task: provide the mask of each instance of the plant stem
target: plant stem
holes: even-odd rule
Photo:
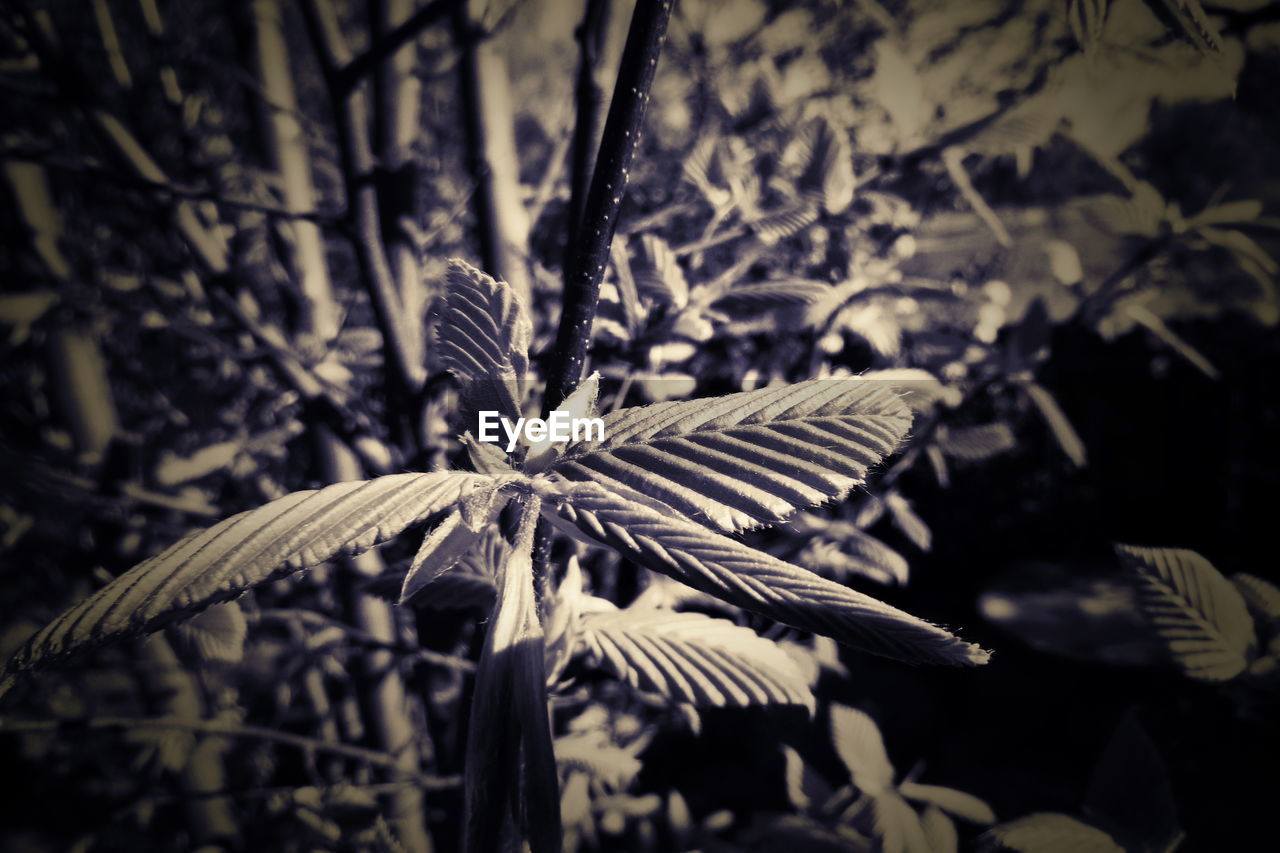
[[[543,407],[549,411],[572,393],[583,377],[600,288],[628,182],[631,163],[639,143],[644,115],[674,0],[639,0],[633,15],[578,234],[567,273],[561,320],[551,357],[552,368]]]

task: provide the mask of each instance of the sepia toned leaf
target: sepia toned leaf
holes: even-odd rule
[[[689,288],[684,272],[675,254],[665,240],[653,234],[646,233],[641,237],[638,251],[633,259],[632,268],[635,284],[640,294],[660,304],[682,309],[688,302]]]
[[[1141,605],[1150,622],[1172,653],[1179,666],[1192,678],[1208,681],[1223,681],[1235,677],[1247,667],[1255,642],[1254,628],[1244,600],[1235,587],[1199,554],[1185,549],[1153,548],[1119,545],[1116,549],[1122,563],[1142,580]]]
[[[200,661],[230,664],[239,663],[244,657],[244,649],[248,628],[244,614],[238,602],[230,601],[210,607],[172,629],[172,635],[177,645],[188,647]]]
[[[1037,813],[993,828],[982,835],[985,850],[1010,850],[1022,853],[1125,853],[1124,849],[1106,832],[1065,814],[1053,813]]]
[[[484,476],[461,472],[392,474],[371,480],[336,483],[321,489],[294,493],[190,535],[159,554],[143,562],[65,612],[31,638],[4,666],[0,692],[9,689],[16,675],[74,651],[124,637],[150,633],[259,585],[337,557],[356,555],[443,511],[491,480]]]
[[[923,812],[921,816],[921,824],[930,849],[934,853],[956,853],[959,849],[959,837],[953,821],[938,807],[930,805]]]
[[[889,759],[879,728],[869,714],[854,708],[835,703],[831,704],[831,735],[838,755],[850,774],[853,784],[864,793],[874,797],[892,789],[893,785],[894,769]]]
[[[526,390],[529,345],[533,326],[514,290],[506,283],[495,279],[460,259],[454,259],[450,262],[440,306],[436,331],[441,363],[462,382],[461,401],[465,411],[491,410],[514,421],[520,415]]]
[[[1028,382],[1024,386],[1028,396],[1038,409],[1063,452],[1076,467],[1083,467],[1087,461],[1087,453],[1083,442],[1052,393],[1038,383]]]
[[[899,792],[906,798],[929,803],[940,808],[950,814],[978,824],[987,825],[995,823],[996,817],[989,805],[974,795],[950,787],[918,783],[908,780],[901,783],[898,787]]]
[[[744,707],[774,704],[800,704],[813,713],[815,701],[801,672],[782,648],[745,627],[700,613],[630,608],[619,611],[587,615],[583,627],[583,642],[591,654],[617,676],[638,690],[658,693],[670,700],[705,707]]]
[[[1012,450],[1016,447],[1016,439],[1011,428],[1002,421],[983,425],[939,430],[937,443],[944,453],[954,458],[966,461],[982,461]]]
[[[782,521],[797,509],[841,497],[865,479],[868,469],[894,450],[911,423],[911,414],[892,390],[880,383],[850,379],[820,379],[701,400],[670,402],[621,410],[605,416],[605,440],[572,443],[550,470],[566,478],[639,491],[710,527],[729,532]]]
[[[879,601],[683,519],[638,494],[624,496],[594,483],[552,483],[561,491],[548,494],[548,519],[570,534],[611,547],[625,557],[722,600],[803,630],[825,635],[869,652],[911,663],[985,664],[988,653],[936,626]]]
[[[1280,623],[1280,588],[1269,581],[1250,573],[1235,573],[1230,579],[1243,598],[1248,609],[1257,618],[1267,624]]]

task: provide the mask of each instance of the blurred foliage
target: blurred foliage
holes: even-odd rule
[[[566,850],[948,850],[977,843],[993,849],[1253,850],[1271,795],[1251,780],[1274,755],[1279,611],[1273,547],[1280,305],[1277,297],[1280,11],[1256,0],[805,0],[679,0],[593,331],[602,410],[856,374],[894,383],[916,415],[908,443],[849,498],[742,535],[747,544],[966,632],[997,654],[979,673],[905,670],[743,612],[606,552],[556,540],[546,648]],[[0,654],[6,656],[57,613],[193,529],[325,480],[316,435],[342,435],[368,474],[468,466],[445,356],[429,347],[429,380],[407,405],[387,378],[386,341],[361,268],[349,193],[364,180],[410,193],[425,303],[442,293],[447,258],[481,251],[461,118],[460,43],[447,25],[428,28],[415,40],[422,111],[409,175],[351,175],[321,64],[299,7],[283,3],[302,136],[313,163],[315,210],[285,210],[280,172],[262,141],[273,116],[252,63],[246,10],[219,3],[31,1],[0,6],[0,89],[4,102],[0,220],[0,566]],[[381,550],[389,571],[370,581],[336,567],[268,585],[164,633],[164,650],[111,646],[5,700],[0,755],[15,794],[4,801],[0,847],[29,850],[187,849],[209,802],[229,804],[234,830],[222,849],[401,850],[386,804],[397,788],[421,786],[437,848],[456,844],[468,693],[495,587],[485,558],[463,561],[399,614],[390,640],[356,628],[348,601],[398,593],[413,550],[397,542]],[[490,8],[491,35],[510,67],[521,192],[530,213],[532,353],[544,376],[558,320],[570,179],[560,164],[573,123],[576,5],[533,1]],[[663,691],[653,659],[687,674],[706,664],[675,640],[625,661],[619,654],[653,609],[696,639],[714,616],[727,663],[704,678],[718,689],[789,659],[795,669],[767,702],[717,700],[702,682]],[[368,732],[369,650],[406,680],[421,777],[398,778]],[[298,222],[319,224],[342,323],[334,336],[315,332],[294,262]],[[363,2],[332,7],[356,54],[373,44]],[[564,641],[566,613],[588,627],[581,646]],[[195,725],[157,726],[186,707]]]

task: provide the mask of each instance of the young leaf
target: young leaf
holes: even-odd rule
[[[1123,717],[1101,757],[1093,769],[1085,798],[1083,813],[1092,820],[1111,829],[1126,847],[1153,850],[1172,850],[1183,834],[1179,823],[1172,789],[1164,763],[1157,748],[1132,710]]]
[[[583,641],[590,653],[635,689],[658,693],[673,701],[713,707],[741,707],[770,704],[802,704],[813,713],[814,699],[793,660],[778,646],[747,628],[699,613],[660,610],[627,610],[589,615],[584,622]]]
[[[944,786],[917,783],[908,780],[901,783],[898,787],[899,792],[906,798],[928,803],[956,816],[978,824],[989,825],[995,823],[996,817],[989,805],[977,797],[963,791]]]
[[[513,421],[520,416],[529,366],[528,354],[532,325],[515,292],[504,282],[496,280],[462,260],[456,258],[450,262],[436,330],[441,361],[462,383],[462,405],[466,411],[494,410]]]
[[[1013,449],[1016,445],[1016,439],[1010,427],[1002,421],[988,424],[943,430],[939,430],[938,443],[944,453],[954,458],[966,461],[983,461]]]
[[[1037,813],[996,827],[983,834],[984,850],[1008,849],[1022,853],[1126,853],[1106,832],[1065,814],[1053,813]]]
[[[934,853],[956,853],[959,849],[959,838],[953,821],[940,809],[936,806],[930,805],[923,812],[921,818],[921,824],[930,849]]]
[[[861,710],[838,704],[831,704],[831,734],[837,753],[849,772],[853,784],[864,793],[874,797],[893,788],[894,769],[887,754],[879,728],[871,717]]]
[[[549,853],[561,849],[559,786],[546,699],[543,637],[533,585],[532,550],[539,503],[538,497],[525,497],[516,542],[499,571],[500,594],[492,616],[477,672],[467,738],[464,785],[466,810],[465,849],[475,853],[519,848],[524,841],[534,853]]]
[[[605,440],[572,444],[550,470],[570,479],[593,481],[610,488],[626,487],[645,494],[706,525],[724,532],[785,520],[797,509],[842,496],[864,479],[868,469],[894,450],[911,423],[910,412],[890,389],[879,383],[850,380],[815,380],[701,400],[670,402],[621,410],[605,416]]]
[[[639,251],[632,266],[635,283],[640,293],[660,304],[682,309],[688,302],[689,287],[682,269],[675,254],[664,240],[652,234],[644,234],[641,238]]]
[[[72,607],[31,638],[3,667],[0,694],[8,690],[17,674],[74,651],[124,637],[150,633],[254,587],[337,557],[359,554],[451,506],[476,489],[490,482],[490,477],[461,472],[393,474],[371,480],[336,483],[319,490],[295,492],[256,509],[244,512],[189,536],[123,574],[98,592]]]
[[[1118,545],[1116,550],[1125,566],[1135,572],[1143,582],[1141,599],[1142,609],[1179,664],[1190,677],[1207,681],[1223,681],[1235,677],[1247,666],[1255,643],[1254,628],[1243,598],[1234,586],[1200,555],[1189,550]]]
[[[560,528],[606,545],[628,558],[725,601],[804,630],[825,635],[867,651],[911,663],[984,664],[989,654],[947,631],[879,601],[683,519],[645,502],[643,495],[625,496],[595,484],[559,484],[564,492],[548,494],[553,509],[544,514]]]
[[[872,807],[875,833],[881,840],[881,853],[934,853],[919,817],[911,807],[896,791],[890,789],[872,797]]]
[[[1051,392],[1035,382],[1030,382],[1025,385],[1026,392],[1040,412],[1065,455],[1078,467],[1085,466],[1087,459],[1087,453],[1083,442]]]

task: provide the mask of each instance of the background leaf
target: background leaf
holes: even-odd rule
[[[1123,563],[1143,580],[1141,604],[1150,622],[1172,652],[1177,662],[1190,677],[1208,681],[1223,681],[1238,675],[1247,665],[1255,643],[1254,628],[1243,598],[1233,585],[1199,554],[1185,549],[1152,548],[1118,545],[1117,551]]]
[[[729,621],[698,613],[651,609],[590,614],[584,620],[582,640],[587,649],[613,673],[636,689],[658,693],[672,701],[712,707],[743,707],[772,704],[802,704],[812,713],[815,701],[802,674],[790,656],[771,641]]]

